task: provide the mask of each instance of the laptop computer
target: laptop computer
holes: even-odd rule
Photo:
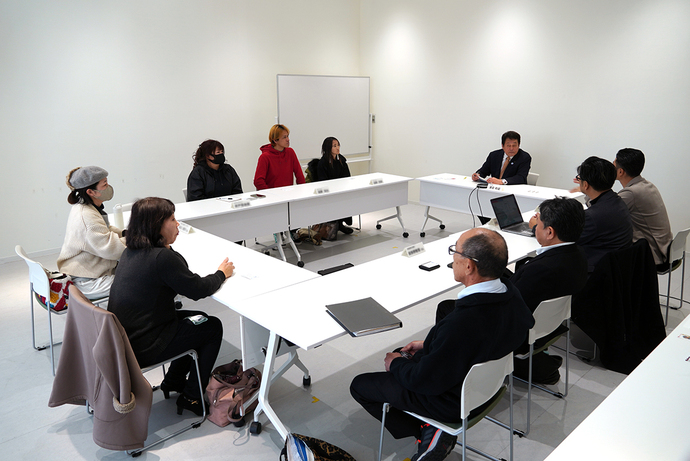
[[[509,195],[503,196],[497,198],[491,199],[491,204],[495,215],[501,230],[525,236],[534,236],[528,222],[524,222],[514,194]]]

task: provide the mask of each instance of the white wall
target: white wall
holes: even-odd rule
[[[224,143],[230,163],[238,170],[246,190],[250,190],[259,146],[265,142],[276,113],[276,73],[371,75],[372,109],[376,116],[372,170],[414,176],[443,172],[470,173],[480,165],[488,151],[499,147],[501,133],[512,128],[523,135],[522,146],[534,156],[533,171],[540,173],[540,184],[569,188],[577,165],[590,154],[612,159],[619,147],[638,147],[646,153],[648,160],[644,175],[659,186],[670,212],[674,232],[690,225],[690,215],[686,210],[688,163],[683,155],[690,121],[690,3],[686,0],[524,0],[496,1],[442,0],[148,0],[97,2],[85,0],[0,0],[0,156],[2,160],[0,260],[13,256],[14,244],[21,243],[29,253],[59,249],[69,208],[64,177],[73,166],[97,164],[107,169],[116,194],[112,204],[154,194],[181,201],[194,150],[203,139],[215,138]]]
[[[688,193],[687,133],[690,126],[690,1],[680,0],[601,1],[583,0],[437,1],[379,0],[361,2],[362,74],[371,76],[372,110],[376,115],[373,170],[417,177],[442,172],[470,174],[480,166],[489,151],[500,147],[500,134],[512,129],[522,134],[522,147],[533,155],[532,171],[540,173],[540,185],[571,188],[576,167],[591,154],[612,160],[621,147],[637,147],[644,151],[648,161],[643,175],[658,186],[666,202],[674,232],[690,226],[690,215],[685,204]]]
[[[0,260],[14,255],[14,246],[21,243],[30,254],[61,247],[68,213],[66,174],[72,167],[96,164],[110,171],[109,182],[115,187],[115,197],[106,207],[151,195],[165,196],[179,203],[192,165],[191,156],[201,141],[212,137],[224,143],[228,160],[238,171],[246,190],[254,190],[252,182],[260,145],[265,144],[276,114],[276,73],[359,75],[359,3],[348,0],[304,0],[287,2],[276,0],[145,0],[97,2],[89,0],[0,0],[0,156],[2,160]]]

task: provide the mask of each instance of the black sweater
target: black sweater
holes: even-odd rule
[[[455,309],[432,328],[424,341],[423,349],[417,352],[411,359],[397,358],[391,362],[390,370],[402,386],[409,390],[424,396],[441,396],[447,404],[456,407],[459,415],[461,389],[464,380],[471,367],[475,364],[501,358],[513,351],[525,340],[528,330],[535,324],[532,315],[514,286],[506,279],[502,279],[508,289],[506,293],[479,293],[470,295],[456,301]]]
[[[224,273],[219,270],[205,277],[192,273],[189,269],[185,259],[171,248],[158,248],[135,250],[127,248],[123,253],[117,268],[115,279],[110,292],[108,310],[115,314],[125,329],[136,357],[142,367],[152,364],[154,359],[168,346],[176,333],[178,321],[174,304],[174,298],[178,293],[194,300],[211,295],[219,289],[225,279]]]

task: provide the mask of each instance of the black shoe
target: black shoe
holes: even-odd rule
[[[169,399],[170,392],[175,392],[181,394],[186,384],[186,381],[184,381],[177,383],[166,382],[165,378],[160,384],[160,388],[164,395],[164,399]]]
[[[533,384],[552,385],[557,384],[560,380],[560,374],[558,370],[555,371],[555,372],[550,375],[546,377],[537,379],[533,379]]]
[[[353,233],[353,229],[349,227],[345,226],[342,222],[339,225],[339,231],[343,232],[344,234],[349,235]]]
[[[453,449],[457,441],[457,437],[448,434],[428,424],[423,424],[421,431],[421,436],[419,442],[418,451],[411,459],[411,461],[440,461],[446,458]]]
[[[184,408],[191,411],[198,416],[203,416],[203,410],[201,400],[197,398],[193,398],[189,397],[184,394],[180,394],[176,402],[177,408],[177,414],[182,415]],[[206,403],[206,408],[208,408],[208,403]]]

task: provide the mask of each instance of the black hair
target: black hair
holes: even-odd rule
[[[128,248],[135,249],[141,249],[165,246],[161,232],[164,221],[174,214],[175,210],[174,203],[167,199],[156,197],[150,197],[138,200],[133,204],[129,223],[126,234],[126,244]]]
[[[616,179],[616,170],[611,161],[593,156],[586,159],[577,169],[577,171],[581,181],[587,181],[594,190],[601,192],[611,189]]]
[[[519,146],[521,139],[520,134],[514,131],[507,131],[502,135],[501,140],[501,145],[505,145],[507,139],[517,140]]]
[[[463,242],[462,251],[467,257],[473,258],[477,267],[477,272],[481,277],[493,279],[500,278],[505,271],[508,261],[508,252],[506,243],[503,237],[494,231],[488,231],[494,235],[486,233],[480,233],[468,238]]]
[[[201,164],[206,164],[208,154],[213,155],[218,147],[222,152],[225,152],[223,144],[216,140],[208,139],[200,144],[197,150],[193,155],[194,166]]]
[[[645,156],[641,150],[632,148],[625,148],[618,151],[616,155],[616,167],[622,168],[627,175],[634,178],[640,175],[645,165]]]
[[[332,153],[333,141],[338,141],[339,144],[338,138],[332,137],[328,137],[323,140],[321,151],[322,156],[328,159],[329,166],[333,162]]]
[[[579,238],[584,228],[585,218],[584,208],[580,202],[572,198],[558,197],[557,198],[546,200],[539,205],[540,218],[545,228],[552,227],[560,240],[564,242],[576,242]]]

